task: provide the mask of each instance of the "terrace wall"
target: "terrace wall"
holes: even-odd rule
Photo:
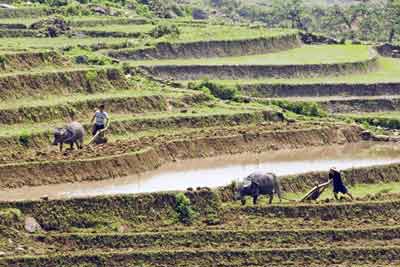
[[[42,95],[45,93],[64,94],[68,94],[72,92],[84,92],[89,93],[101,91],[114,87],[121,88],[128,88],[127,82],[122,72],[118,69],[86,69],[84,70],[71,70],[36,73],[16,74],[4,75],[0,77],[0,99],[4,100],[7,99],[28,96]]]
[[[202,41],[183,43],[158,43],[155,47],[140,49],[130,49],[109,51],[107,55],[122,60],[134,60],[157,59],[193,58],[213,57],[236,56],[262,54],[273,52],[286,50],[300,47],[301,43],[297,34],[289,34],[280,36],[242,40],[228,40]]]
[[[370,96],[393,95],[400,95],[400,83],[347,83],[349,84],[343,83],[299,84],[270,84],[256,83],[254,84],[244,84],[238,86],[241,92],[248,95],[258,97],[293,97],[300,96],[298,97],[321,96]]]
[[[314,77],[323,76],[329,76],[342,75],[352,73],[365,73],[377,69],[377,57],[372,58],[364,61],[348,63],[326,64],[292,65],[166,65],[144,66],[139,66],[144,70],[150,74],[163,79],[190,80],[198,80],[206,78],[211,79],[224,79],[228,80],[249,79],[276,78]]]

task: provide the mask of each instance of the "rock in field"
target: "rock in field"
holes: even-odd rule
[[[35,218],[28,216],[25,219],[25,230],[30,233],[33,233],[41,231],[42,229],[40,225],[36,220]]]

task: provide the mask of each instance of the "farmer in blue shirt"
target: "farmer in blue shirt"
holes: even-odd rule
[[[98,132],[104,129],[108,126],[109,122],[109,117],[107,112],[105,112],[105,105],[103,104],[101,104],[98,109],[93,116],[91,120],[91,123],[95,122],[93,126],[93,130],[92,132],[93,136],[95,136],[97,132]]]
[[[354,199],[353,197],[344,184],[339,171],[334,167],[330,169],[329,174],[329,180],[333,182],[333,191],[335,199],[339,200],[338,199],[338,193],[341,193],[349,196],[352,200]]]

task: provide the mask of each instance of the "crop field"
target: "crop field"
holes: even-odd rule
[[[157,12],[144,4],[115,2],[104,5],[100,2],[62,7],[46,3],[30,6],[22,1],[14,8],[0,10],[0,193],[15,194],[22,191],[23,201],[0,201],[0,266],[74,266],[78,267],[115,266],[396,266],[400,263],[400,163],[394,160],[387,164],[346,169],[341,172],[355,200],[342,196],[336,201],[330,187],[315,201],[297,202],[315,185],[326,181],[327,173],[322,171],[279,176],[285,199],[280,203],[276,197],[272,204],[263,196],[255,206],[248,197],[244,206],[235,197],[236,183],[214,188],[205,187],[202,179],[196,187],[185,190],[135,194],[105,195],[101,191],[96,197],[31,197],[30,190],[69,184],[76,185],[112,181],[117,188],[121,177],[143,177],[161,167],[186,165],[186,161],[223,158],[244,153],[252,155],[280,151],[359,144],[364,141],[379,142],[399,141],[400,119],[400,59],[380,56],[372,44],[326,44],[314,40],[306,45],[304,34],[296,30],[245,24],[234,24],[221,20],[195,20],[191,17],[170,15],[169,19],[157,17]],[[72,121],[80,121],[86,133],[81,149],[52,145],[56,128],[64,127]],[[104,104],[111,119],[103,140],[92,142],[92,116]]]

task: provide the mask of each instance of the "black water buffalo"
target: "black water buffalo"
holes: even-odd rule
[[[70,122],[66,127],[62,128],[56,128],[54,132],[54,138],[53,145],[59,145],[60,149],[60,151],[62,151],[64,143],[72,145],[70,146],[72,150],[75,143],[78,148],[82,148],[83,144],[83,140],[85,135],[85,131],[82,125],[78,122]]]
[[[240,199],[243,206],[245,203],[245,196],[253,196],[253,204],[257,204],[257,200],[260,195],[269,195],[269,202],[271,205],[273,198],[274,194],[278,195],[280,202],[282,197],[281,192],[281,188],[279,179],[276,175],[272,173],[254,172],[248,176],[241,182],[238,185],[235,199]]]

